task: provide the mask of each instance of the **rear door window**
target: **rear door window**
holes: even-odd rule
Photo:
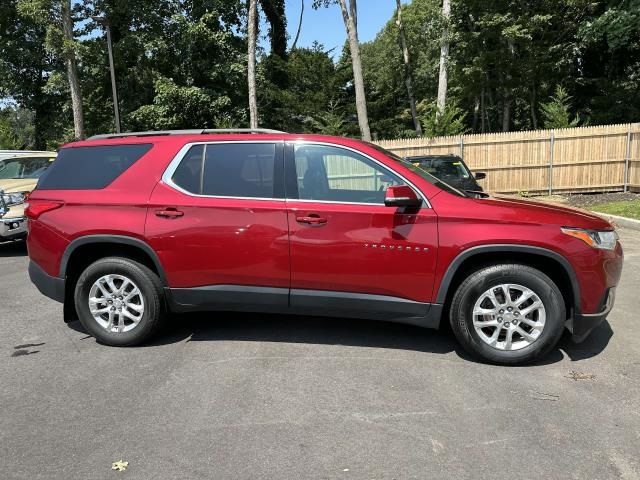
[[[102,189],[110,184],[152,148],[152,144],[134,144],[132,145],[121,145],[74,147],[61,149],[54,163],[40,178],[37,188],[41,190],[83,190]]]
[[[181,189],[194,194],[210,196],[254,198],[274,198],[274,173],[276,162],[276,145],[272,143],[220,143],[193,146],[182,159],[171,178],[172,182]]]

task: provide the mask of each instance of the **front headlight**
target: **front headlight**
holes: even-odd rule
[[[561,228],[562,232],[579,239],[586,243],[593,248],[608,250],[614,250],[618,239],[618,234],[614,231],[600,231],[584,229],[570,228]]]
[[[6,206],[18,205],[24,203],[27,193],[28,192],[19,192],[15,193],[2,194],[2,198]]]

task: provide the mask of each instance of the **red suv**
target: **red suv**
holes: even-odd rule
[[[492,363],[513,364],[528,362],[552,350],[566,326],[580,341],[611,311],[624,257],[612,225],[600,218],[581,211],[516,199],[470,197],[378,146],[346,138],[289,134],[265,130],[237,131],[201,130],[102,135],[64,146],[28,200],[30,277],[42,293],[65,304],[65,320],[78,318],[89,333],[105,345],[132,346],[148,339],[169,313],[208,310],[292,313],[395,321],[433,328],[448,320],[464,349]]]

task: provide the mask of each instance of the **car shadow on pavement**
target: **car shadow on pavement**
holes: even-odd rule
[[[162,330],[149,342],[141,346],[148,347],[184,342],[242,341],[247,342],[275,342],[303,344],[338,345],[392,349],[442,354],[454,352],[465,361],[481,363],[465,352],[459,345],[447,325],[441,330],[426,329],[409,325],[365,320],[308,316],[240,313],[230,312],[209,312],[211,313],[172,314]],[[604,322],[581,344],[574,343],[566,330],[557,347],[544,358],[531,366],[539,366],[552,364],[562,361],[566,356],[572,361],[579,361],[596,356],[604,350],[613,334],[609,322]],[[67,326],[79,332],[86,333],[79,321],[72,321]]]
[[[571,336],[569,332],[565,331],[559,343],[558,347],[563,350],[572,361],[577,361],[587,359],[599,355],[606,348],[614,333],[609,322],[605,321],[590,333],[591,334],[581,343],[576,343],[571,340]]]
[[[246,342],[278,342],[285,343],[338,345],[409,350],[443,354],[453,352],[457,347],[455,340],[448,332],[425,329],[409,325],[366,320],[309,316],[241,313],[231,312],[213,312],[209,313],[172,314],[162,330],[150,341],[141,346],[148,347],[183,342],[241,341]],[[78,320],[68,323],[69,328],[85,333],[85,331]]]
[[[0,257],[23,257],[27,255],[27,249],[25,241],[9,241],[7,242],[0,242]]]

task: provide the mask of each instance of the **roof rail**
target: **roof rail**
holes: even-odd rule
[[[277,130],[258,128],[254,129],[248,128],[230,128],[226,129],[195,129],[175,130],[153,131],[122,133],[103,134],[91,136],[87,140],[111,139],[129,137],[157,136],[178,135],[189,135],[212,134],[238,133],[267,134],[272,134],[277,133],[281,134],[286,132]]]

